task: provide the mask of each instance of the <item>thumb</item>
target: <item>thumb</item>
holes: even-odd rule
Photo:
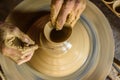
[[[18,37],[21,41],[26,43],[29,44],[35,44],[35,43],[29,36],[18,29],[16,32],[18,33],[16,33],[16,37]]]

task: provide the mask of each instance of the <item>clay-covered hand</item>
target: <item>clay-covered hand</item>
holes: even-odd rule
[[[7,56],[13,60],[19,65],[26,62],[30,60],[33,55],[34,51],[39,47],[36,45],[35,46],[35,42],[30,39],[29,36],[28,36],[21,31],[14,25],[6,23],[2,23],[1,25],[0,23],[0,43],[1,51],[3,55]]]
[[[86,0],[52,0],[51,5],[51,21],[53,25],[54,26],[59,30],[61,30],[65,24],[66,27],[67,26],[73,27],[79,18],[81,14],[84,10],[86,6]]]

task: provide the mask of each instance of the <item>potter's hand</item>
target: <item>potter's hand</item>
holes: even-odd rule
[[[0,43],[1,51],[3,54],[3,55],[7,56],[13,60],[19,65],[26,62],[30,60],[33,55],[34,51],[39,47],[36,45],[35,45],[34,41],[31,40],[27,35],[22,32],[15,26],[11,24],[6,23],[2,23],[1,25],[0,23]]]
[[[51,5],[51,21],[54,26],[56,26],[56,27],[58,30],[62,29],[62,28],[64,25],[73,27],[79,18],[81,13],[83,12],[86,6],[86,0],[52,0]]]

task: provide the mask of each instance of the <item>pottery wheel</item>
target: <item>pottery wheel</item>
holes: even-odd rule
[[[48,54],[50,53],[46,51],[46,49],[39,48],[35,53],[32,59],[28,63],[20,65],[20,66],[17,65],[12,61],[6,57],[0,54],[0,63],[5,74],[7,78],[7,80],[40,80],[44,79],[51,80],[76,80],[80,79],[85,80],[104,80],[108,74],[110,70],[112,64],[114,53],[114,42],[112,32],[110,26],[108,22],[104,16],[95,5],[94,6],[91,2],[87,2],[87,7],[86,9],[76,24],[72,34],[68,41],[72,44],[75,44],[71,46],[73,46],[74,52],[72,51],[68,51],[68,54]],[[42,31],[40,27],[39,26],[45,26],[41,24],[45,24],[43,23],[47,22],[46,17],[48,18],[49,16],[50,4],[50,0],[45,0],[43,1],[39,0],[33,1],[35,0],[25,0],[17,6],[16,7],[11,14],[7,17],[6,22],[9,22],[14,24],[18,26],[21,30],[25,32],[38,44],[39,44],[40,31]],[[41,22],[38,27],[33,24],[37,24],[36,20],[44,20],[44,22],[40,21]]]

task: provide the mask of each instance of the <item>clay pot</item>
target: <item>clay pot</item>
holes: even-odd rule
[[[56,31],[56,29],[52,26],[50,22],[47,22],[43,28],[43,31],[39,32],[40,33],[39,38],[37,38],[40,43],[39,46],[40,47],[35,53],[33,57],[30,62],[29,61],[30,66],[34,67],[36,70],[46,75],[54,77],[62,77],[67,76],[73,73],[83,66],[83,65],[86,61],[89,55],[90,55],[89,50],[90,52],[90,38],[87,31],[82,23],[77,23],[74,28],[68,27],[62,27],[64,28],[60,31]],[[36,32],[35,28],[44,20],[40,18],[39,20],[34,23],[32,27],[28,30],[28,34],[29,36],[33,36],[32,33]],[[78,37],[78,32],[80,32],[79,35]],[[40,25],[39,27],[41,27]]]

